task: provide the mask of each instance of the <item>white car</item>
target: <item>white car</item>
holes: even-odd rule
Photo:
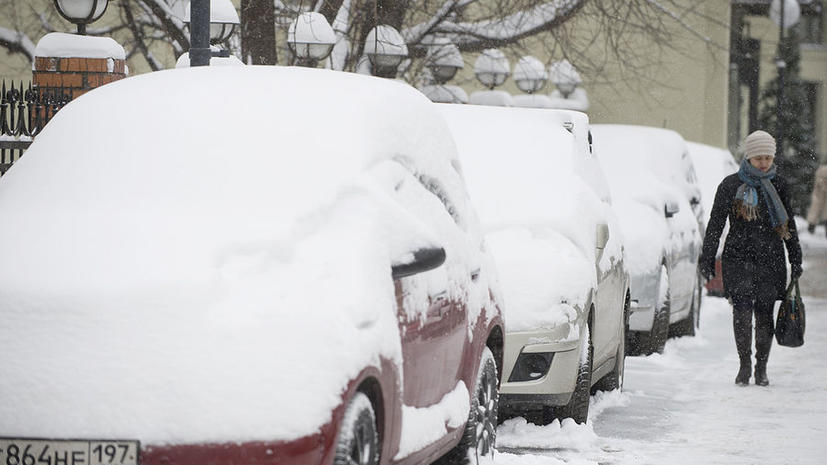
[[[673,335],[694,334],[698,324],[701,290],[701,280],[696,269],[702,240],[698,216],[700,208],[699,188],[690,181],[686,142],[676,131],[642,126],[596,124],[591,126],[595,151],[602,163],[608,178],[614,203],[623,230],[626,263],[632,277],[631,291],[632,305],[629,344],[631,353],[649,353],[662,351],[671,329]]]
[[[608,198],[608,188],[590,152],[587,115],[569,111],[457,105],[439,105],[457,142],[463,174],[484,228],[486,243],[496,262],[504,294],[504,310],[507,326],[500,410],[505,415],[520,414],[545,424],[556,418],[572,417],[579,422],[586,422],[591,387],[609,390],[623,386],[629,277],[625,269],[618,224],[611,207],[596,191]],[[588,182],[583,177],[596,176]]]
[[[482,250],[482,230],[458,171],[455,145],[447,126],[430,101],[406,84],[356,74],[294,67],[249,66],[177,69],[133,77],[95,89],[62,108],[0,182],[0,374],[0,463],[90,463],[118,465],[330,464],[351,463],[370,465],[430,463],[441,457],[453,463],[474,463],[493,452],[504,335],[492,258]]]

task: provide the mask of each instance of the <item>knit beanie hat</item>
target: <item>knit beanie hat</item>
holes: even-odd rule
[[[776,143],[774,138],[768,133],[761,130],[757,130],[748,135],[744,140],[743,144],[744,158],[749,159],[758,156],[768,156],[775,157],[776,151]]]

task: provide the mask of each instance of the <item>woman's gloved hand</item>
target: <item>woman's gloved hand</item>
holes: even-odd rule
[[[791,264],[791,276],[793,280],[797,279],[802,275],[803,271],[802,266],[799,264]]]
[[[715,268],[714,263],[708,263],[704,262],[699,265],[699,271],[702,277],[708,281],[712,279],[715,275]]]

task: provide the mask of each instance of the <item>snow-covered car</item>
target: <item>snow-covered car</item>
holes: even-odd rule
[[[697,214],[691,203],[693,196],[699,196],[697,187],[689,182],[686,167],[686,143],[679,133],[667,129],[627,125],[595,124],[591,126],[595,153],[600,160],[608,178],[615,209],[620,219],[624,240],[626,266],[631,274],[632,313],[630,317],[629,349],[631,353],[661,352],[669,335],[693,335],[698,324],[701,289],[701,280],[696,269],[702,239]]]
[[[688,141],[689,154],[693,163],[701,191],[701,199],[704,211],[703,224],[707,224],[717,188],[723,178],[738,171],[738,165],[730,151],[704,144]],[[717,254],[715,265],[715,276],[706,283],[707,294],[715,296],[724,296],[720,257],[723,250],[723,242],[722,240]],[[729,227],[727,223],[723,236],[725,237]]]
[[[130,78],[93,90],[62,109],[0,183],[0,283],[0,463],[27,463],[31,460],[115,465],[338,464],[419,464],[449,456],[457,463],[493,453],[504,331],[492,258],[482,250],[482,232],[459,172],[455,145],[443,118],[423,95],[402,83],[354,74],[302,68],[258,67],[217,67],[163,71]]]
[[[504,310],[508,324],[500,403],[502,416],[524,415],[541,424],[569,416],[582,423],[587,420],[590,389],[618,389],[623,383],[629,278],[624,266],[618,223],[611,208],[582,177],[588,171],[580,165],[589,165],[588,119],[585,114],[567,111],[461,105],[438,105],[448,122],[459,150],[465,180],[483,225],[487,246],[495,259],[504,295]]]

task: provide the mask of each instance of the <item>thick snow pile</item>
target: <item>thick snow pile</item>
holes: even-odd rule
[[[476,106],[438,105],[448,122],[459,149],[465,180],[486,232],[487,244],[496,260],[507,308],[509,332],[546,326],[552,326],[571,319],[565,310],[573,305],[583,308],[590,289],[596,285],[595,262],[596,224],[606,222],[604,204],[578,174],[576,141],[573,134],[565,130],[558,116],[542,110],[512,109]],[[621,253],[619,246],[607,249],[606,254],[617,259]]]
[[[349,380],[382,357],[399,363],[401,355],[390,266],[424,245],[446,247],[446,265],[411,279],[421,290],[410,307],[424,310],[427,288],[434,282],[446,283],[452,297],[474,290],[468,312],[473,320],[488,299],[485,273],[475,287],[469,285],[472,267],[480,266],[478,226],[452,162],[454,146],[444,123],[425,96],[400,83],[350,74],[297,68],[229,67],[163,71],[126,79],[94,90],[64,107],[0,183],[0,283],[0,373],[0,435],[47,437],[136,437],[147,443],[289,439],[314,432],[329,418]],[[413,178],[403,166],[442,181],[442,189],[465,220],[466,237],[447,243],[442,224],[457,228],[448,214],[428,219],[429,205],[443,206],[432,194],[422,194],[412,212],[399,207],[396,195],[418,195],[397,188]]]
[[[684,241],[698,240],[698,224],[688,200],[687,194],[691,188],[682,173],[681,156],[686,150],[685,143],[679,134],[668,130],[638,126],[596,124],[591,127],[594,139],[595,154],[599,157],[607,176],[620,221],[626,247],[625,263],[631,274],[641,274],[649,272],[659,266],[662,255],[682,248]],[[667,221],[664,216],[664,208],[667,202],[675,202],[679,207],[679,212]]]
[[[36,57],[73,57],[125,59],[125,52],[123,47],[111,38],[54,32],[44,36],[40,39],[34,52]]]

